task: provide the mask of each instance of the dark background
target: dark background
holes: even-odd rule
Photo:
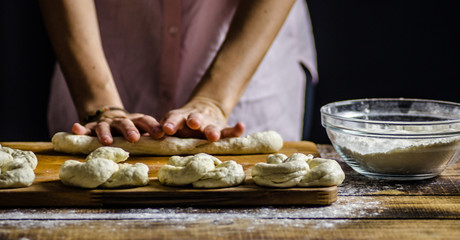
[[[320,122],[319,107],[330,102],[349,99],[379,97],[397,97],[434,99],[460,102],[458,78],[460,54],[459,40],[460,6],[459,1],[399,0],[379,1],[357,0],[344,1],[340,0],[308,0],[317,47],[320,82],[316,85],[312,105],[312,125],[310,133],[305,139],[320,143],[329,142]],[[46,123],[46,111],[49,88],[49,82],[54,66],[54,56],[42,22],[37,1],[17,0],[0,1],[0,66],[0,141],[49,141]]]

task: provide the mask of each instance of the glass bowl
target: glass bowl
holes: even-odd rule
[[[346,163],[357,172],[369,177],[393,180],[420,180],[435,177],[460,158],[460,104],[451,102],[419,99],[407,99],[375,98],[373,99],[359,99],[336,102],[325,105],[321,109],[321,119],[330,140],[336,150]]]

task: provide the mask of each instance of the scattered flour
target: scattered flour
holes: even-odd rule
[[[272,207],[228,209],[212,208],[154,208],[97,210],[79,209],[20,209],[0,210],[0,229],[11,227],[18,229],[55,228],[62,228],[71,225],[78,225],[79,221],[106,220],[121,220],[111,227],[115,230],[130,224],[130,220],[141,220],[148,224],[152,222],[161,222],[174,225],[175,230],[183,228],[188,224],[193,224],[198,221],[216,225],[231,225],[238,221],[250,220],[246,230],[257,229],[269,225],[320,228],[331,228],[338,224],[345,223],[360,217],[377,217],[385,209],[380,202],[370,197],[361,197],[356,201],[339,200],[335,203],[325,207],[290,207],[280,208]]]

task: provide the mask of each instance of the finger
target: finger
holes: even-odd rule
[[[162,128],[165,133],[169,135],[174,135],[178,130],[183,128],[185,124],[186,119],[183,114],[178,113],[177,113],[170,114],[165,120],[163,124]]]
[[[88,128],[84,126],[79,123],[74,123],[74,125],[72,127],[72,131],[74,134],[81,135],[89,135],[91,134],[91,130]]]
[[[147,115],[143,116],[135,119],[133,119],[133,123],[139,128],[149,133],[152,138],[157,139],[164,137],[164,133],[160,124],[156,119],[151,116]]]
[[[203,123],[203,118],[201,114],[197,113],[190,113],[188,117],[186,122],[187,126],[191,129],[196,130],[200,129],[201,125],[202,121]]]
[[[239,122],[233,127],[226,128],[221,131],[221,138],[225,138],[238,137],[242,136],[245,130],[245,125],[241,122]]]
[[[138,130],[134,124],[130,119],[123,118],[121,119],[117,119],[112,122],[112,127],[116,128],[123,135],[125,139],[132,143],[138,142],[140,138],[140,134]]]
[[[108,122],[99,122],[95,127],[95,131],[98,139],[101,144],[105,146],[111,145],[113,142],[113,138],[110,130],[110,126]]]
[[[208,140],[213,142],[219,140],[221,136],[220,131],[215,125],[209,125],[204,129],[204,133],[206,137]]]

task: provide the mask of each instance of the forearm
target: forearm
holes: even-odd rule
[[[104,106],[123,107],[122,103],[115,85],[107,62],[105,58],[101,42],[96,13],[93,0],[41,0],[40,3],[47,28],[57,57],[71,93],[79,115],[81,119],[90,113]]]
[[[226,38],[211,65],[192,95],[192,99],[206,98],[212,100],[220,107],[227,119],[231,112],[243,94],[249,82],[282,26],[295,0],[254,0],[252,1],[241,1],[238,7],[230,27]]]

